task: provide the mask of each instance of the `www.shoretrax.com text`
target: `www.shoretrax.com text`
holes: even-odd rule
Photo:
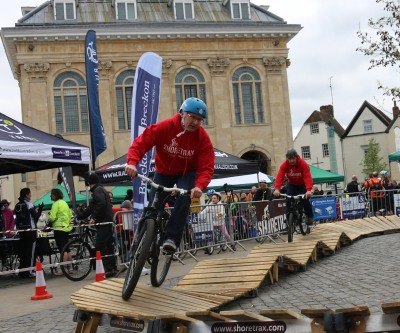
[[[256,332],[261,333],[277,332],[281,333],[286,331],[286,324],[281,321],[276,321],[272,322],[244,322],[240,323],[236,322],[222,322],[214,323],[211,328],[211,333],[246,333],[250,332],[252,333]]]

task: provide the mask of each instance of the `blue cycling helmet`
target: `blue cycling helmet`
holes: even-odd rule
[[[381,170],[379,174],[383,176],[388,176],[388,171],[384,170],[382,170],[382,172]]]
[[[210,196],[214,194],[215,192],[215,190],[213,189],[211,189],[207,191],[207,196]]]
[[[192,96],[184,101],[180,108],[180,111],[193,113],[202,117],[205,118],[207,117],[207,107],[205,103],[201,100]]]

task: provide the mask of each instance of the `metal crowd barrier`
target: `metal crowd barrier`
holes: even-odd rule
[[[191,206],[180,247],[175,257],[182,262],[184,257],[188,256],[196,260],[196,254],[198,250],[206,250],[210,254],[214,252],[209,249],[218,249],[218,253],[222,251],[234,251],[236,246],[240,246],[245,249],[242,242],[253,239],[261,243],[268,241],[274,242],[283,241],[282,235],[286,233],[286,201],[282,199],[272,201],[240,202],[224,203],[210,206],[206,205]],[[310,199],[313,210],[315,223],[323,223],[362,218],[377,215],[389,215],[393,214],[400,215],[400,190],[394,189],[392,190],[376,191],[377,195],[372,196],[371,193],[362,192],[315,196]],[[113,219],[115,224],[115,254],[118,258],[117,262],[121,265],[127,264],[130,245],[134,237],[135,229],[133,211],[129,210],[116,211]],[[15,253],[10,253],[11,245],[16,242],[15,234],[25,231],[17,231],[4,230],[2,234],[12,234],[14,239],[1,239],[0,254],[0,275],[5,275],[17,272],[18,259]],[[41,229],[37,229],[40,236],[50,238]]]

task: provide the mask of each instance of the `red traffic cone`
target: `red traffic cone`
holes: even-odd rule
[[[100,251],[96,251],[96,282],[99,282],[105,280],[105,273],[104,268]]]
[[[31,296],[31,300],[41,300],[51,298],[54,296],[51,294],[47,293],[46,288],[46,286],[41,262],[39,260],[37,261],[36,262],[36,282],[35,295]]]

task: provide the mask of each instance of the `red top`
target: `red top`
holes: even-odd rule
[[[154,145],[155,147],[155,169],[160,174],[173,176],[183,174],[189,171],[197,170],[195,184],[195,186],[203,190],[206,189],[214,173],[214,161],[215,157],[213,145],[205,129],[201,125],[195,132],[183,132],[180,113],[172,117],[159,122],[146,128],[141,135],[134,140],[128,151],[127,160],[128,164],[135,165],[139,173],[141,173],[141,165],[137,164]]]
[[[10,208],[5,208],[3,212],[3,218],[5,226],[5,230],[14,230],[15,224],[13,212]],[[11,235],[10,233],[6,233],[6,237],[11,237]]]
[[[292,185],[298,186],[305,185],[307,191],[311,191],[313,183],[309,165],[302,159],[298,155],[296,165],[292,167],[286,159],[281,165],[276,178],[275,183],[275,188],[279,190],[283,184],[285,176],[287,177],[289,183],[294,184]]]

